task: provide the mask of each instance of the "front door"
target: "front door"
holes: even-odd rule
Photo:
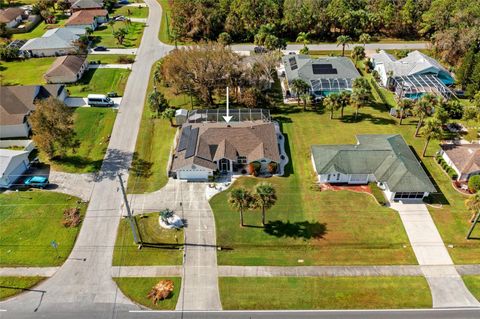
[[[229,172],[230,170],[230,161],[227,159],[221,159],[219,163],[220,167],[220,171],[223,173]]]

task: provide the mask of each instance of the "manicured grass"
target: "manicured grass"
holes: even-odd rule
[[[480,276],[476,275],[470,275],[468,276],[463,276],[462,279],[464,280],[465,284],[472,294],[480,301]]]
[[[74,120],[75,129],[77,136],[81,143],[79,148],[74,152],[70,150],[62,159],[50,161],[56,170],[75,173],[81,173],[94,172],[100,169],[108,144],[110,135],[112,131],[116,115],[116,111],[110,108],[79,107],[75,109]]]
[[[142,217],[136,216],[139,232],[145,245],[140,251],[134,242],[129,222],[126,218],[121,221],[118,232],[114,251],[113,266],[165,265],[182,265],[183,250],[178,249],[182,248],[184,239],[183,230],[170,230],[160,227],[158,219],[159,213],[152,213],[146,214]]]
[[[89,94],[105,94],[112,91],[116,92],[119,96],[123,95],[129,74],[130,74],[130,70],[124,69],[112,69],[90,69],[84,73],[80,81],[67,87],[70,93],[70,96],[79,97],[85,97]]]
[[[44,84],[45,82],[43,75],[51,66],[56,57],[47,57],[45,58],[34,58],[30,59],[6,62],[0,62],[0,67],[1,73],[0,77],[2,85],[27,85]]]
[[[57,266],[62,264],[68,256],[73,246],[80,227],[70,228],[65,228],[62,224],[63,213],[66,208],[79,207],[83,216],[87,205],[79,202],[79,198],[54,192],[40,191],[29,191],[4,194],[0,194],[0,240],[0,266],[6,267],[11,266]],[[58,258],[55,250],[50,244],[52,240],[58,241]]]
[[[145,25],[146,24],[133,22],[127,26],[126,22],[116,21],[113,27],[115,31],[122,28],[127,28],[128,33],[124,40],[123,44],[119,44],[114,36],[113,37],[112,27],[105,25],[100,26],[92,35],[98,38],[94,46],[104,46],[110,48],[134,48],[139,46],[142,36]]]
[[[113,278],[122,292],[129,298],[136,303],[142,306],[157,310],[175,310],[176,304],[180,293],[181,283],[181,277],[155,277],[127,278],[121,277],[123,278]],[[151,289],[161,280],[165,280],[166,279],[172,280],[174,283],[174,290],[168,299],[160,301],[155,305],[147,296]]]
[[[275,277],[271,278],[259,277],[220,277],[219,283],[222,306],[226,310],[265,310],[282,309],[295,310],[326,309],[371,309],[430,308],[432,304],[431,295],[426,280],[422,277]]]
[[[50,29],[58,28],[63,26],[67,20],[68,18],[67,16],[58,14],[60,15],[56,15],[57,20],[57,24],[46,24],[45,21],[40,22],[34,29],[30,30],[30,32],[24,33],[13,34],[12,36],[12,40],[26,40],[35,38],[43,36],[44,33]]]
[[[115,10],[113,14],[114,15],[122,15],[131,18],[147,18],[148,16],[149,10],[147,6],[146,5],[142,5],[142,7],[130,6],[123,6],[120,8]]]
[[[162,8],[162,17],[161,24],[159,32],[159,40],[164,43],[168,44],[172,44],[168,31],[168,25],[170,17],[171,11],[170,6],[168,2],[170,0],[157,0],[161,6]]]
[[[120,55],[112,54],[114,55],[108,54],[89,54],[87,57],[88,61],[96,61],[94,62],[100,61],[101,64],[119,64],[118,59],[121,57],[126,57],[135,59],[135,55]]]
[[[2,300],[24,292],[33,287],[46,278],[42,277],[36,276],[34,277],[0,277],[0,300]]]

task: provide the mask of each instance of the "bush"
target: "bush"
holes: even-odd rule
[[[76,227],[80,224],[81,220],[80,215],[80,209],[78,208],[71,208],[64,210],[62,223],[66,228]]]
[[[369,183],[370,188],[372,192],[372,194],[375,198],[378,203],[382,206],[385,206],[387,202],[384,196],[383,192],[378,186],[376,183]]]
[[[480,191],[480,175],[475,175],[471,177],[470,177],[468,181],[468,186],[469,190],[473,193]]]
[[[131,57],[125,56],[119,56],[117,59],[117,63],[122,64],[129,64],[134,63],[134,61],[135,59]]]
[[[268,169],[269,173],[274,174],[277,172],[278,168],[278,163],[274,162],[270,162],[268,165]]]
[[[252,162],[248,164],[248,170],[249,174],[253,175],[254,176],[258,176],[260,171],[261,165],[259,162]]]

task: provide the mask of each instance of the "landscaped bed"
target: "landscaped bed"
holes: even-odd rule
[[[275,277],[271,278],[259,277],[220,277],[219,283],[222,306],[226,310],[274,310],[346,309],[376,309],[383,308],[387,309],[406,308],[431,308],[432,302],[430,291],[426,280],[422,277]]]
[[[75,97],[85,97],[89,94],[106,94],[109,92],[116,92],[119,96],[123,95],[130,71],[126,69],[120,69],[103,68],[99,69],[90,69],[86,71],[80,80],[73,84],[67,86],[68,91],[70,92],[70,96]]]
[[[183,254],[183,238],[184,240],[183,230],[164,229],[160,227],[159,220],[159,213],[153,213],[140,216],[136,216],[139,231],[145,246],[139,250],[137,245],[133,242],[133,236],[128,219],[123,219],[120,224],[115,245],[113,260],[113,266],[129,266],[152,265],[181,265]]]
[[[35,276],[33,277],[0,277],[0,300],[8,298],[21,293],[27,291],[45,279],[44,277]]]
[[[122,292],[124,294],[130,299],[139,305],[156,310],[175,310],[176,305],[180,292],[181,282],[181,278],[177,277],[148,277],[134,278],[136,277],[128,278],[123,277],[121,278],[113,278]],[[147,296],[151,289],[161,280],[165,280],[165,279],[174,281],[174,289],[169,298],[159,301],[155,305]]]
[[[43,191],[24,191],[14,193],[0,194],[0,243],[0,266],[4,267],[17,266],[43,267],[61,265],[68,257],[81,226],[69,228],[62,225],[64,209],[79,207],[82,217],[86,209],[87,205],[75,197],[59,193]],[[50,245],[54,239],[58,244],[58,252]]]

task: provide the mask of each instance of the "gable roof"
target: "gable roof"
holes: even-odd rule
[[[435,188],[428,177],[415,156],[401,135],[380,135],[357,135],[358,144],[354,145],[350,144],[346,145],[312,145],[312,153],[316,170],[318,174],[340,173],[347,174],[373,174],[378,181],[386,183],[392,192],[436,192]]]
[[[85,30],[81,28],[54,28],[56,29],[51,29],[44,33],[42,37],[30,39],[19,49],[25,51],[38,49],[55,49],[74,48],[75,46],[74,42],[79,39],[80,35],[85,34]]]
[[[82,10],[74,12],[70,17],[65,24],[65,26],[78,25],[85,25],[94,23],[96,17],[105,17],[108,15],[108,11],[103,9],[97,9],[93,10]]]
[[[76,9],[91,9],[96,8],[101,9],[103,6],[103,1],[97,0],[78,0],[76,1],[72,1],[72,3],[71,8]]]
[[[245,156],[248,162],[266,158],[276,162],[280,161],[277,139],[274,124],[261,121],[255,121],[253,122],[243,122],[227,125],[224,123],[209,123],[185,124],[182,128],[178,145],[175,154],[172,166],[172,170],[176,170],[188,165],[195,164],[213,170],[218,166],[213,162],[225,158],[236,161],[239,156]]]
[[[14,7],[10,8],[0,10],[0,23],[8,23],[14,20],[19,16],[24,14],[25,10],[20,8]]]
[[[23,123],[26,116],[35,109],[34,101],[37,99],[44,99],[50,97],[50,96],[57,97],[61,94],[65,85],[53,84],[52,85],[34,86],[0,86],[0,125],[14,125]]]
[[[0,149],[0,177],[4,175],[6,173],[11,172],[14,168],[12,167],[13,163],[13,159],[17,157],[24,157],[28,158],[28,156],[29,152],[25,151],[12,150],[6,149]]]
[[[76,76],[80,71],[86,60],[86,56],[69,55],[63,56],[56,59],[50,68],[45,74],[45,77],[60,76],[71,75]]]
[[[445,152],[461,174],[469,174],[475,172],[480,171],[480,144],[442,144],[441,147],[444,152]]]

